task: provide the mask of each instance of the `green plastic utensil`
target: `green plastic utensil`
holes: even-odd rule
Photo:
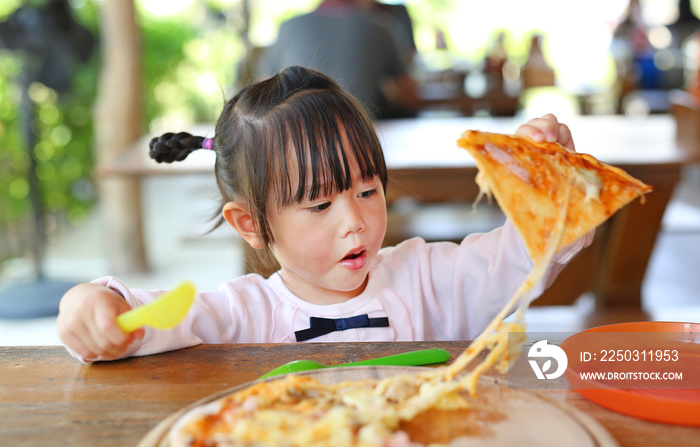
[[[144,326],[149,326],[157,329],[164,330],[172,329],[179,324],[186,315],[195,297],[195,288],[193,284],[189,282],[183,282],[171,291],[164,294],[155,300],[119,315],[116,320],[120,328],[128,333],[132,332]]]
[[[264,374],[260,379],[263,379],[282,374],[312,370],[327,368],[339,367],[377,365],[400,366],[413,366],[426,365],[446,362],[450,357],[450,353],[443,349],[434,348],[422,350],[414,351],[350,363],[331,365],[326,365],[310,360],[296,360],[280,366]]]

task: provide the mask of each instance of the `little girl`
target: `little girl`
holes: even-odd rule
[[[215,175],[222,195],[221,216],[251,245],[279,263],[280,269],[267,279],[254,273],[225,282],[215,291],[200,293],[184,321],[172,331],[142,330],[127,335],[114,323],[117,315],[158,297],[163,291],[132,290],[112,276],[74,287],[61,300],[57,332],[71,353],[83,361],[107,360],[136,355],[145,355],[207,343],[247,343],[444,340],[474,339],[508,300],[533,266],[511,223],[486,234],[471,234],[460,243],[427,243],[418,237],[380,250],[387,224],[385,197],[387,170],[374,127],[359,104],[334,81],[317,71],[291,66],[269,79],[246,87],[227,103],[217,123],[214,141],[184,133],[164,135],[151,141],[151,156],[159,162],[182,161],[191,151],[204,148],[216,151]],[[557,141],[574,150],[569,129],[549,114],[519,127],[517,133],[537,140]],[[591,241],[592,233],[558,254],[537,294],[541,293],[572,256]]]

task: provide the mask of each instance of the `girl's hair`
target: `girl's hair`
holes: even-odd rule
[[[216,125],[213,149],[216,153],[215,174],[222,197],[222,206],[229,201],[244,202],[249,208],[256,226],[266,247],[274,242],[266,214],[270,192],[276,192],[276,206],[283,208],[307,199],[312,200],[331,193],[345,191],[352,186],[351,164],[356,162],[363,180],[370,180],[377,175],[385,189],[387,181],[387,171],[382,150],[371,121],[357,101],[329,77],[315,70],[296,66],[283,69],[272,78],[245,87],[226,103]],[[182,161],[191,152],[207,144],[204,138],[182,132],[177,134],[167,133],[150,141],[150,157],[159,162]]]

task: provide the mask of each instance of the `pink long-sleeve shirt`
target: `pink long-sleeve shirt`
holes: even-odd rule
[[[295,342],[295,331],[309,328],[310,317],[342,318],[365,314],[372,318],[388,316],[390,327],[370,327],[332,332],[311,340],[318,342],[368,341],[466,340],[475,338],[509,300],[531,269],[533,265],[513,226],[508,224],[486,234],[471,234],[459,244],[446,242],[428,243],[419,238],[410,239],[396,246],[380,250],[370,267],[367,288],[358,296],[342,303],[325,305],[312,304],[291,293],[277,273],[266,279],[255,273],[224,282],[216,291],[199,293],[187,316],[179,326],[169,331],[161,331],[147,328],[144,339],[135,341],[123,356],[146,355],[202,344],[229,343],[280,343]],[[566,263],[580,250],[592,242],[592,232],[558,253],[543,281],[530,295],[535,298],[547,288]],[[114,277],[104,277],[92,281],[118,291],[133,308],[155,299],[165,291],[133,290]]]

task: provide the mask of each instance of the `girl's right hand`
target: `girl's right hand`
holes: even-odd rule
[[[575,152],[575,146],[571,132],[567,125],[560,123],[554,114],[547,114],[541,117],[532,119],[518,128],[515,133],[519,135],[528,137],[537,142],[556,142],[571,151]]]
[[[120,294],[108,288],[93,283],[84,283],[76,286],[69,290],[61,299],[57,321],[58,334],[63,343],[86,361],[103,360],[112,360],[117,358],[126,351],[129,346],[135,339],[142,338],[144,333],[143,328],[129,334],[121,330],[116,322],[116,316],[131,309],[130,306]]]

